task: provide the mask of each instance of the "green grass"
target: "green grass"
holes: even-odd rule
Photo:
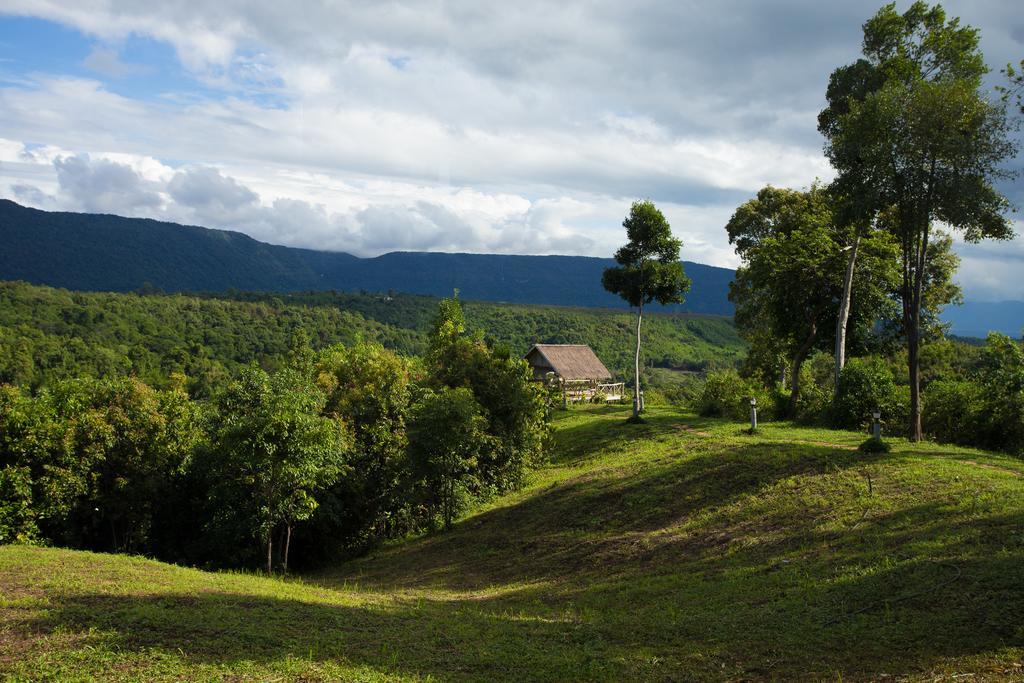
[[[315,575],[289,580],[185,569],[142,559],[27,547],[0,547],[0,671],[15,679],[436,680],[739,680],[760,679],[861,680],[981,680],[1024,679],[1024,461],[962,448],[892,440],[892,453],[866,455],[855,450],[865,435],[768,423],[754,436],[743,434],[743,425],[654,408],[643,425],[624,425],[628,407],[575,409],[557,416],[557,444],[550,464],[536,473],[526,489],[481,506],[446,533],[395,542],[368,557]]]

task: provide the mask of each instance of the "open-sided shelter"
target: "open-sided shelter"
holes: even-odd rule
[[[532,368],[534,379],[542,381],[555,381],[559,383],[567,400],[588,400],[602,395],[606,400],[621,400],[624,385],[620,383],[608,383],[612,375],[589,346],[578,344],[535,344],[524,357]]]

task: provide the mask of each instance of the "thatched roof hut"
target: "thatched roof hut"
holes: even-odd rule
[[[544,379],[548,372],[553,372],[561,379],[567,381],[589,380],[598,381],[610,379],[611,374],[589,346],[572,344],[535,344],[525,357],[533,369],[534,379]]]

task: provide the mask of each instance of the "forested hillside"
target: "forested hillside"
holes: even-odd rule
[[[240,233],[149,220],[105,215],[40,211],[0,199],[0,235],[5,247],[0,253],[0,279],[17,280],[79,290],[106,291],[132,291],[147,284],[166,291],[223,291],[233,289],[266,291],[333,290],[397,291],[447,297],[458,288],[465,298],[507,302],[623,308],[623,301],[601,289],[601,272],[614,262],[610,259],[569,256],[532,256],[396,252],[365,260],[346,253],[314,251],[265,244]],[[725,315],[733,314],[726,295],[733,271],[685,261],[686,273],[695,282],[686,303],[670,310]]]
[[[0,381],[35,387],[59,378],[81,375],[114,376],[133,374],[154,385],[165,386],[172,372],[186,374],[193,395],[207,396],[241,366],[256,360],[270,369],[287,353],[294,333],[301,328],[316,347],[357,340],[376,341],[404,355],[421,355],[426,347],[426,334],[439,300],[428,296],[339,294],[323,292],[282,295],[234,293],[223,298],[152,294],[86,293],[9,282],[0,284]],[[632,318],[627,312],[465,302],[468,328],[486,330],[487,338],[521,355],[535,342],[591,344],[613,372],[622,375],[630,361]],[[730,320],[718,317],[664,314],[651,316],[646,329],[645,353],[651,365],[680,369],[732,366],[743,350]]]

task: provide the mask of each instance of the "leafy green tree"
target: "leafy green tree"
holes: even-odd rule
[[[801,366],[809,354],[829,341],[845,284],[844,247],[847,231],[835,224],[829,194],[816,185],[806,192],[767,187],[737,209],[726,226],[729,237],[742,261],[730,290],[730,298],[736,306],[736,323],[741,333],[753,343],[771,344],[770,352],[754,350],[768,358],[779,350],[789,359],[790,395],[790,412],[795,413],[801,390]],[[856,262],[849,315],[855,327],[864,335],[885,310],[889,291],[893,285],[895,253],[890,241],[879,235],[865,235],[861,240],[861,257]]]
[[[219,461],[220,496],[224,505],[239,504],[249,516],[252,533],[266,544],[266,572],[273,572],[273,540],[275,531],[283,527],[285,537],[282,558],[283,570],[287,572],[292,530],[297,523],[309,518],[317,507],[317,496],[345,473],[345,460],[351,446],[351,435],[341,419],[321,416],[327,398],[310,377],[293,368],[285,368],[272,375],[255,366],[246,369],[228,389],[219,404],[219,414],[215,430],[215,445]]]
[[[984,388],[985,407],[983,422],[985,432],[983,446],[1004,449],[1016,454],[1024,454],[1024,344],[1001,334],[992,333],[987,338],[977,378],[978,383]]]
[[[336,345],[323,350],[316,361],[317,384],[326,395],[323,414],[342,420],[352,428],[353,448],[348,460],[350,473],[325,490],[317,511],[307,528],[310,533],[332,541],[318,544],[328,553],[345,546],[364,547],[378,539],[409,531],[415,526],[408,512],[411,506],[407,494],[407,455],[406,416],[409,410],[411,371],[407,360],[373,342],[361,342],[351,347]]]
[[[466,331],[464,312],[458,298],[458,290],[454,291],[452,298],[442,299],[438,304],[438,312],[433,321],[429,338],[428,355],[428,361],[442,372],[446,370],[445,363],[451,349],[455,347]]]
[[[36,515],[33,504],[31,473],[27,467],[8,466],[0,467],[0,544],[29,542],[37,539],[39,532],[36,522]]]
[[[826,137],[826,153],[838,173],[837,182],[847,197],[856,197],[856,213],[861,223],[871,222],[883,211],[893,211],[892,230],[901,248],[901,286],[902,317],[907,346],[911,412],[909,437],[921,439],[920,365],[921,319],[933,222],[940,221],[964,234],[966,241],[1013,236],[1005,214],[1009,203],[993,186],[996,180],[1013,175],[1001,167],[1015,152],[1004,105],[988,100],[982,93],[982,76],[988,71],[978,47],[978,30],[960,25],[958,18],[947,21],[944,9],[918,1],[901,16],[890,3],[864,24],[863,59],[833,72],[828,90],[829,105],[819,118],[819,126]]]
[[[526,471],[540,462],[549,430],[544,391],[541,385],[533,380],[531,369],[525,360],[512,356],[509,349],[486,344],[480,334],[466,335],[461,306],[454,297],[440,304],[428,355],[429,380],[435,387],[468,388],[481,407],[486,421],[486,433],[491,437],[478,455],[476,478],[481,488],[496,492],[505,491],[519,486]]]
[[[410,451],[415,472],[424,481],[428,508],[439,512],[445,529],[450,529],[455,516],[462,510],[474,486],[474,475],[477,470],[476,457],[488,439],[485,431],[487,423],[473,394],[468,388],[454,388],[442,387],[436,391],[426,389],[412,407],[410,423]]]
[[[51,396],[47,392],[35,398],[15,387],[0,385],[0,468],[3,472],[6,519],[0,523],[4,528],[0,541],[27,540],[40,536],[47,537],[62,526],[77,499],[88,491],[89,473],[96,455],[76,452],[72,433],[67,423],[57,416]]]
[[[602,285],[608,291],[621,297],[637,310],[636,343],[633,366],[634,380],[633,419],[638,419],[643,408],[643,398],[640,375],[641,363],[641,329],[644,305],[656,301],[663,305],[683,302],[683,296],[689,289],[691,282],[685,275],[679,257],[682,242],[672,236],[671,228],[664,216],[650,200],[635,201],[623,223],[629,241],[615,253],[615,259],[619,266],[606,269],[603,274]]]
[[[1024,59],[1016,68],[1011,62],[1001,71],[1005,76],[1007,80],[1007,85],[1003,86],[997,86],[997,90],[1001,93],[1003,102],[1009,102],[1015,99],[1015,105],[1019,110],[1020,114],[1024,116]]]
[[[78,501],[74,514],[72,534],[78,534],[78,542],[94,547],[107,547],[116,551],[138,551],[147,547],[155,509],[168,489],[171,478],[186,469],[194,448],[206,437],[195,405],[180,388],[160,392],[134,378],[104,380],[84,379],[59,383],[54,393],[59,414],[73,430],[75,452],[91,463],[88,492]]]
[[[185,470],[194,447],[205,435],[195,406],[179,388],[158,392],[136,379],[85,379],[62,381],[33,398],[12,387],[0,387],[0,468],[10,468],[9,486],[17,482],[33,512],[33,523],[44,538],[68,544],[117,551],[148,550],[153,517],[175,475]]]

